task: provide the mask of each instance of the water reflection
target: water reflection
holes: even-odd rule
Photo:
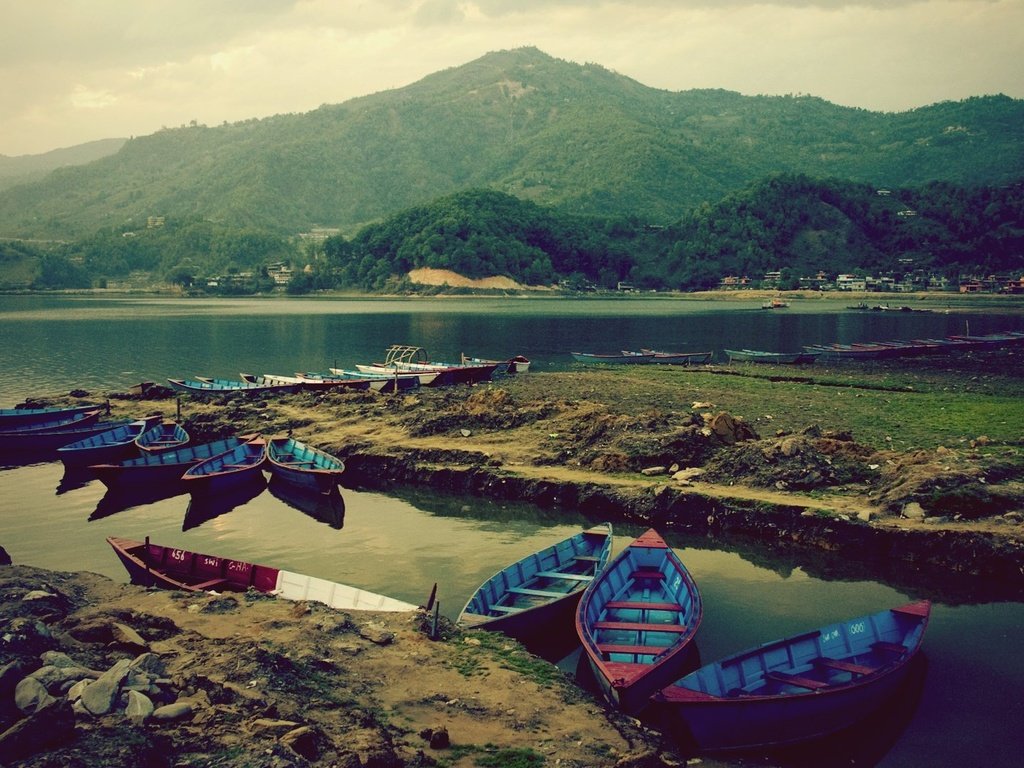
[[[345,511],[345,502],[339,488],[335,486],[327,493],[318,493],[314,491],[305,491],[280,481],[276,478],[271,478],[268,488],[272,495],[287,505],[336,530],[340,530],[344,527]]]
[[[61,495],[80,488],[84,487],[89,483],[96,479],[96,475],[87,467],[66,467],[63,475],[56,489],[56,494]]]
[[[187,531],[228,513],[254,499],[264,491],[267,485],[262,473],[257,473],[251,480],[240,486],[229,491],[214,493],[193,492],[190,499],[184,518],[181,531]]]
[[[93,521],[102,519],[122,511],[150,504],[179,495],[185,494],[187,490],[182,482],[157,485],[152,488],[139,488],[109,489],[99,501],[95,509],[90,515],[88,520]]]

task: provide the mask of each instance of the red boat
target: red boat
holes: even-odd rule
[[[227,592],[244,592],[249,589],[293,600],[313,600],[341,610],[414,611],[415,605],[357,588],[266,566],[183,550],[125,538],[107,537],[108,541],[127,570],[133,584],[192,592],[208,591]]]
[[[630,544],[589,585],[580,601],[576,616],[577,631],[596,681],[608,700],[627,713],[637,713],[646,707],[651,695],[681,675],[691,655],[692,642],[702,618],[702,602],[694,580],[678,557],[657,532],[651,529]]]

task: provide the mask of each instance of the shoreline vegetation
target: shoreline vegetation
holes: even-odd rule
[[[950,604],[1024,596],[1024,436],[1017,418],[1024,389],[1024,350],[1018,346],[945,357],[811,366],[646,366],[524,374],[484,384],[389,394],[338,392],[180,400],[184,423],[198,441],[246,431],[292,434],[345,459],[347,487],[457,493],[523,501],[615,522],[656,527],[677,547],[731,547],[755,557],[787,556],[822,577],[881,579],[917,597],[939,597]],[[425,614],[401,617],[337,612],[312,604],[289,604],[255,597],[152,592],[87,574],[61,574],[18,564],[0,569],[4,613],[14,640],[4,646],[5,707],[0,750],[16,766],[136,764],[234,766],[585,766],[683,766],[690,755],[672,741],[605,707],[555,667],[499,635],[458,631],[442,618],[439,640],[428,639]],[[15,683],[41,669],[70,663],[98,677],[124,659],[148,671],[147,684],[163,713],[126,716],[120,703],[101,714],[77,712],[56,683],[31,713],[10,709]],[[110,398],[114,416],[160,413],[173,418],[179,398],[156,385],[121,393],[87,393]],[[40,404],[71,401],[55,394]]]

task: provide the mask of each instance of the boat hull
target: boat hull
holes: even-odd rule
[[[262,469],[266,460],[266,441],[259,436],[241,444],[228,452],[216,455],[192,466],[185,471],[182,478],[190,492],[201,494],[223,493],[246,486],[256,478],[262,478]]]
[[[529,643],[557,632],[560,626],[571,630],[573,614],[586,586],[603,570],[610,556],[612,547],[611,524],[605,524],[574,535],[530,555],[500,571],[485,582],[472,595],[458,618],[457,623],[463,628],[501,632],[522,642]]]
[[[905,682],[924,635],[931,608],[926,600],[888,611],[851,620],[754,648],[703,667],[660,691],[653,699],[657,715],[669,728],[687,734],[698,748],[708,752],[769,747],[796,743],[824,736],[851,726],[880,708]]]
[[[16,428],[31,426],[75,416],[93,411],[105,411],[109,413],[109,404],[84,404],[75,406],[36,408],[22,408],[0,409],[0,432]]]
[[[695,582],[676,554],[654,530],[649,530],[620,553],[586,589],[576,612],[576,628],[596,683],[610,703],[631,714],[638,713],[647,707],[651,695],[679,676],[692,660],[693,640],[702,618],[702,603]]]
[[[145,419],[133,421],[67,444],[59,448],[57,452],[66,467],[82,467],[121,460],[135,453],[137,449],[135,443],[135,439],[160,421],[158,416]]]
[[[327,493],[339,485],[345,466],[340,459],[326,452],[289,437],[271,439],[267,445],[267,462],[272,476],[281,482],[302,490],[319,493]]]
[[[399,612],[417,610],[415,605],[355,587],[266,566],[118,537],[107,537],[108,541],[128,573],[132,583],[144,586],[192,592],[211,591],[243,592],[250,589],[292,600],[309,600],[323,603],[336,609]]]
[[[148,453],[114,464],[101,464],[89,466],[92,473],[111,490],[152,488],[162,486],[172,487],[182,485],[182,476],[190,467],[212,457],[232,450],[253,436],[227,438],[209,443],[185,447],[164,452]]]

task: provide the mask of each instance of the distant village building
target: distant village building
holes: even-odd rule
[[[720,287],[724,289],[736,289],[748,287],[750,282],[749,277],[726,276],[720,280]]]
[[[854,291],[865,291],[867,287],[866,279],[852,274],[839,274],[836,279],[836,287],[839,290]]]

